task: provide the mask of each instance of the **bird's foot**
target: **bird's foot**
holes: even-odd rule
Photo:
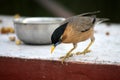
[[[70,56],[61,56],[60,59],[63,59],[64,57],[68,58],[73,56],[73,54],[68,55]]]
[[[90,50],[85,49],[85,50],[81,52],[77,52],[76,55],[84,54],[84,56],[87,52],[88,53],[92,51]]]
[[[73,54],[69,54],[71,55],[68,55],[60,57],[60,59],[62,59],[61,63],[62,61],[62,65],[65,60],[66,59],[73,56]]]

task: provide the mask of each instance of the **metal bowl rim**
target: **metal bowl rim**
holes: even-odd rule
[[[13,20],[14,24],[23,24],[28,25],[26,24],[30,25],[28,24],[32,25],[36,25],[49,24],[56,24],[61,22],[65,20],[65,18],[61,17],[21,17],[23,18],[18,18]],[[54,19],[52,20],[56,19],[54,20],[60,20],[60,22],[58,21],[49,22],[47,23],[48,22],[42,23],[43,22],[36,23],[24,22],[23,21],[23,20],[28,19],[33,19],[31,18],[36,19]]]

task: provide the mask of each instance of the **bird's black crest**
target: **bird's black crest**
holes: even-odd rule
[[[68,22],[64,24],[57,28],[53,33],[51,37],[51,40],[53,44],[55,44],[60,41],[60,38],[61,36],[64,32],[67,26]]]

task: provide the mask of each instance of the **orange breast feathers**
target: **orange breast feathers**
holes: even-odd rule
[[[89,31],[81,32],[81,29],[80,31],[73,29],[74,27],[68,25],[65,30],[62,36],[61,37],[63,43],[76,43],[87,40],[88,39],[92,37],[93,37],[93,33],[94,33],[93,27],[88,30]]]

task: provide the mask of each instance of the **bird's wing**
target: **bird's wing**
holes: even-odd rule
[[[96,20],[96,17],[85,17],[81,16],[83,17],[73,16],[75,17],[71,17],[67,19],[66,20],[64,23],[68,22],[68,26],[72,26],[74,28],[72,29],[76,29],[74,30],[77,31],[83,32],[88,30],[92,27],[93,27]]]
[[[96,17],[95,13],[96,14],[101,12],[99,11],[93,11],[95,12],[90,12],[84,13],[74,16],[68,18],[60,25],[67,23],[67,22],[71,22],[75,17],[87,17],[85,16],[90,17]]]

